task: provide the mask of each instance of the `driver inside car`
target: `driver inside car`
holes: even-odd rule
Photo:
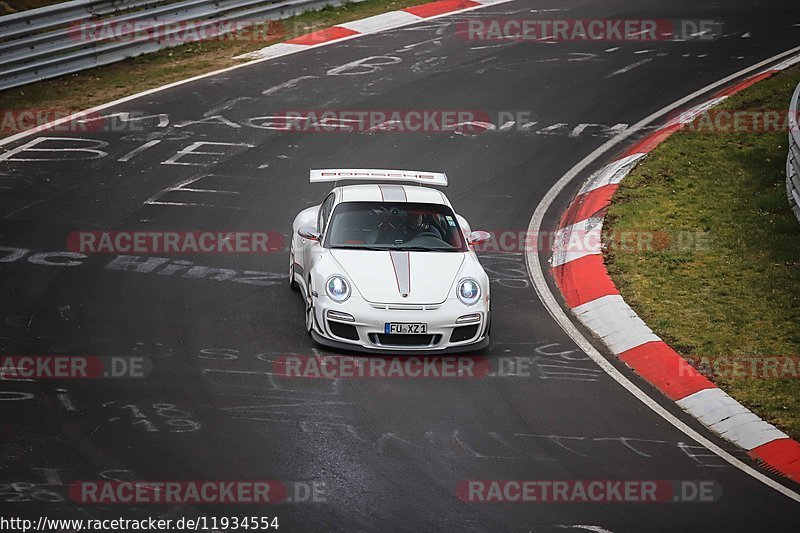
[[[425,216],[421,213],[413,213],[409,211],[407,221],[409,232],[412,236],[412,240],[416,236],[422,233],[432,233],[441,239],[442,235],[436,226],[433,226],[425,221]]]
[[[383,231],[379,233],[378,242],[395,245],[405,244],[420,235],[428,235],[441,239],[441,232],[435,227],[425,222],[423,213],[417,212],[404,212],[397,210],[392,210],[392,214],[395,220],[388,220],[380,227]]]
[[[434,226],[426,222],[422,213],[409,211],[403,228],[404,234],[403,242],[407,242],[422,234],[432,234],[441,240],[442,238],[441,232]]]

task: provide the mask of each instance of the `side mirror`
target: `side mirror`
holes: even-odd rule
[[[472,231],[469,236],[468,239],[469,244],[472,245],[481,244],[490,240],[491,238],[491,234],[485,231]]]
[[[299,236],[305,239],[313,241],[319,241],[320,235],[315,228],[311,227],[301,227],[297,232]]]

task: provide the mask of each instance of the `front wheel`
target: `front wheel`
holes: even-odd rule
[[[294,291],[299,291],[299,285],[295,279],[295,273],[294,266],[295,264],[293,251],[290,252],[289,267],[289,284],[290,288]]]

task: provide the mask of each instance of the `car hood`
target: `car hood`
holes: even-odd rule
[[[464,252],[398,252],[333,249],[330,253],[342,267],[344,272],[364,299],[374,303],[423,304],[441,303],[446,300],[464,261]]]

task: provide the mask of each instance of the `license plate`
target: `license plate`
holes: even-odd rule
[[[423,323],[385,323],[385,334],[427,334],[427,324]]]

